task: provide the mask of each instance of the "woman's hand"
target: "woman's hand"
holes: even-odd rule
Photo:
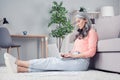
[[[61,57],[64,57],[64,54],[62,52]]]
[[[61,57],[66,58],[73,58],[73,54],[71,53],[64,53],[66,54],[61,54]]]
[[[66,58],[87,58],[86,55],[87,54],[82,53],[78,54],[66,53],[61,53],[61,57]]]

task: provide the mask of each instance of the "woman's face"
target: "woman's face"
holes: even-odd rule
[[[86,19],[78,18],[76,18],[76,27],[77,25],[79,29],[83,29],[87,21]]]

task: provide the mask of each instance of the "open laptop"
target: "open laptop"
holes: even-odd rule
[[[51,57],[60,57],[60,54],[56,44],[55,43],[53,44],[48,44],[48,56]]]

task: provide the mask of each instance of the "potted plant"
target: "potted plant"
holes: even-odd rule
[[[60,2],[59,4],[55,1],[54,0],[53,5],[50,11],[51,17],[50,16],[50,21],[48,25],[49,28],[52,24],[56,24],[57,25],[55,29],[51,30],[50,36],[51,35],[56,38],[57,38],[59,42],[58,41],[59,45],[58,44],[59,52],[62,44],[60,41],[62,41],[59,39],[63,39],[65,36],[66,35],[72,32],[73,28],[73,27],[70,21],[67,17],[67,14],[68,12],[65,7],[61,6],[63,5],[63,2]]]

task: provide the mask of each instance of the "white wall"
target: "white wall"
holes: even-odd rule
[[[120,14],[119,11],[120,11],[119,2],[120,0],[113,0],[113,4],[115,13],[115,15],[119,15]]]
[[[120,0],[118,0],[119,2],[118,1],[119,7],[119,11],[118,9],[120,15]]]
[[[53,1],[55,0],[0,0],[0,17],[7,17],[7,18],[10,23],[11,24],[7,27],[10,27],[11,34],[12,33],[18,34],[23,32],[21,31],[27,30],[29,34],[48,34],[48,27],[47,27],[49,19],[49,9],[51,8],[52,2]],[[63,0],[64,4],[64,5],[69,11],[69,12],[76,9],[78,10],[80,6],[84,6],[87,10],[92,11],[99,10],[101,6],[108,5],[114,6],[115,8],[115,12],[117,15],[119,11],[118,10],[118,1],[120,0],[89,0],[91,1],[85,0]]]
[[[9,22],[9,25],[6,25],[6,26],[9,30],[11,34],[22,34],[22,31],[26,30],[27,32],[28,30],[28,34],[49,34],[49,30],[47,26],[49,21],[50,16],[49,11],[52,5],[52,2],[55,1],[59,1],[57,2],[63,1],[63,4],[66,8],[70,12],[74,10],[79,10],[80,6],[86,7],[85,8],[89,11],[95,11],[100,9],[100,7],[108,5],[113,6],[114,6],[115,10],[115,14],[118,15],[119,13],[119,0],[4,0],[0,0],[0,18],[6,17]],[[21,59],[25,59],[26,60],[34,58],[36,58],[37,50],[36,52],[37,44],[35,39],[26,40],[22,39],[21,40],[17,39],[13,39],[18,43],[22,45],[21,50]],[[50,38],[49,41],[49,43],[54,43],[55,41],[55,39]],[[1,63],[3,59],[3,55],[1,54],[0,54],[0,61]],[[4,51],[0,52],[3,53]],[[15,50],[14,51],[15,53]]]

